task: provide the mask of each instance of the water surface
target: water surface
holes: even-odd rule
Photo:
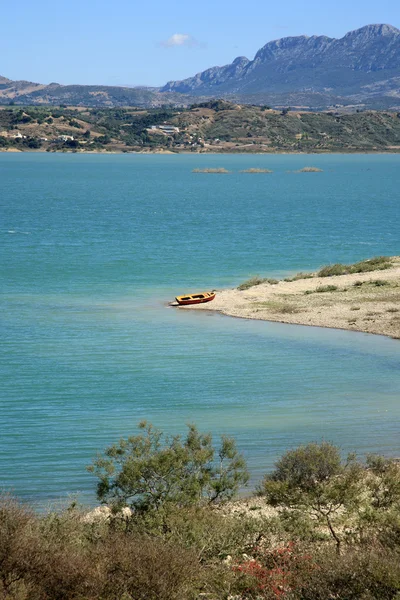
[[[78,492],[83,501],[94,502],[94,481],[84,468],[104,446],[135,431],[136,425],[143,417],[170,432],[184,432],[186,422],[196,422],[202,430],[233,434],[249,462],[254,483],[284,450],[306,441],[326,439],[340,445],[343,451],[399,453],[400,342],[360,333],[234,319],[210,313],[194,313],[165,306],[179,292],[233,286],[254,274],[280,276],[337,261],[348,262],[376,255],[399,253],[399,219],[400,155],[265,156],[147,155],[0,154],[0,270],[2,284],[0,302],[0,402],[2,423],[0,445],[0,486],[37,503]],[[234,172],[228,175],[193,174],[191,169],[222,166]],[[272,168],[275,173],[253,175],[237,173],[249,167]],[[324,173],[300,174],[290,172],[309,165],[322,168]]]

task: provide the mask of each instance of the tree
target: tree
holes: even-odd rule
[[[117,508],[128,505],[139,511],[160,510],[170,504],[181,506],[197,505],[205,502],[214,503],[230,499],[249,478],[244,459],[238,452],[234,440],[223,435],[218,453],[213,447],[211,434],[201,434],[194,425],[189,425],[187,436],[183,439],[179,436],[168,437],[145,421],[139,424],[142,434],[129,437],[106,449],[103,457],[99,456],[87,469],[98,477],[97,494],[99,500],[104,503],[109,503]]]
[[[280,506],[293,511],[294,515],[302,514],[309,517],[317,528],[325,525],[336,544],[337,552],[340,553],[342,538],[341,525],[343,517],[360,507],[363,477],[365,473],[364,469],[355,459],[354,455],[349,455],[346,461],[342,463],[339,449],[331,444],[324,442],[319,444],[311,443],[285,453],[277,463],[274,471],[265,477],[259,488],[260,495],[264,495],[269,503],[274,506]]]

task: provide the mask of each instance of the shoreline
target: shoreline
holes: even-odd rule
[[[145,150],[143,151],[129,150],[124,151],[120,150],[95,150],[91,151],[79,150],[54,150],[50,151],[39,149],[22,149],[13,147],[11,148],[0,148],[0,154],[24,154],[28,153],[37,154],[87,154],[92,155],[96,154],[107,155],[155,155],[153,154],[170,156],[175,155],[194,155],[192,156],[205,155],[219,156],[228,155],[259,156],[288,155],[311,156],[338,155],[400,155],[400,149],[395,149],[391,148],[387,149],[382,148],[374,150],[356,149],[352,150],[346,149],[335,151],[328,150],[320,151],[308,151],[308,152],[271,149],[271,151],[260,152],[230,151],[227,148],[220,152],[203,150],[194,152],[182,150]]]
[[[315,273],[311,276],[293,278],[289,281],[264,282],[244,290],[236,288],[217,291],[216,298],[210,303],[179,307],[186,310],[206,310],[232,317],[306,326],[330,328],[384,336],[400,340],[400,257],[390,257],[392,265],[389,269],[324,277],[318,277]]]

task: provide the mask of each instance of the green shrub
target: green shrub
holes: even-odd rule
[[[272,285],[279,283],[279,280],[271,278],[262,278],[258,276],[253,276],[255,277],[252,277],[246,281],[239,285],[237,289],[243,291],[255,286],[266,283],[268,283]]]
[[[327,277],[348,274],[368,272],[379,270],[384,270],[390,268],[392,264],[389,257],[382,256],[358,262],[351,265],[338,264],[330,265],[323,267],[317,274],[318,277]]]
[[[315,276],[311,273],[306,273],[300,272],[298,273],[292,277],[286,278],[283,280],[286,282],[293,282],[299,280],[306,279],[310,279],[314,277]]]
[[[324,528],[332,537],[339,553],[344,538],[344,534],[340,526],[343,511],[351,512],[357,504],[357,500],[360,495],[363,471],[361,467],[355,460],[353,456],[349,456],[346,463],[342,463],[339,449],[331,444],[324,442],[319,444],[311,443],[285,453],[278,461],[273,472],[265,476],[258,488],[258,493],[264,496],[272,506],[287,508],[299,512],[302,518],[308,516],[314,520],[314,526],[320,530]]]
[[[319,270],[317,274],[318,277],[327,277],[341,275],[348,273],[348,267],[345,265],[337,263],[332,265],[326,266]]]
[[[318,293],[330,292],[338,290],[338,286],[334,285],[327,285],[323,286],[318,286],[315,291]]]
[[[244,459],[238,452],[233,439],[222,435],[219,451],[213,447],[211,434],[201,434],[194,425],[189,425],[187,436],[183,439],[179,436],[168,437],[145,421],[138,425],[143,433],[137,436],[132,436],[106,449],[103,457],[99,456],[88,469],[98,477],[97,494],[99,500],[120,507],[128,505],[140,511],[165,510],[169,505],[186,506],[199,504],[206,500],[210,503],[223,501],[232,498],[239,488],[248,481],[248,473]]]
[[[375,286],[378,287],[386,286],[390,285],[390,282],[391,281],[378,279],[379,280],[372,280],[371,279],[370,284]]]

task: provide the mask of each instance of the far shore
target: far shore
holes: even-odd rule
[[[241,290],[237,288],[217,291],[216,298],[210,303],[179,307],[184,310],[210,310],[234,317],[349,330],[387,336],[400,340],[400,256],[389,258],[391,266],[383,270],[321,277],[315,274],[300,274],[291,280],[281,281],[268,280]]]
[[[42,149],[20,149],[15,147],[7,148],[0,147],[0,153],[14,153],[23,154],[27,153],[56,154],[87,154],[118,155],[134,154],[137,155],[150,155],[154,154],[163,155],[191,155],[195,156],[202,155],[218,156],[229,155],[262,156],[285,155],[301,155],[305,156],[340,155],[396,155],[400,154],[400,147],[396,148],[382,148],[374,150],[356,149],[348,149],[344,148],[336,151],[328,150],[315,151],[283,150],[273,148],[263,151],[256,151],[234,150],[224,149],[220,151],[202,149],[201,151],[173,150],[156,149],[148,150],[121,150],[117,149],[113,150],[74,150],[68,149],[47,151]]]

